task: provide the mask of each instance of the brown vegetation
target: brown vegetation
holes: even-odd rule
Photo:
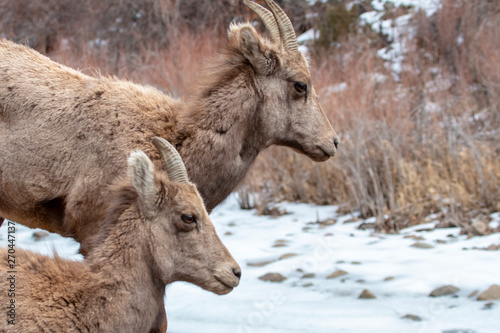
[[[426,215],[432,212],[444,212],[449,225],[460,225],[470,223],[471,217],[498,210],[500,177],[499,141],[500,109],[500,67],[497,60],[500,52],[499,32],[498,4],[444,0],[442,9],[430,18],[423,13],[416,16],[417,35],[404,41],[408,51],[399,77],[395,77],[384,65],[378,57],[372,40],[364,35],[348,34],[334,53],[319,55],[315,60],[316,66],[313,75],[325,108],[334,123],[338,124],[342,139],[341,149],[337,159],[323,164],[315,164],[287,151],[272,148],[260,158],[241,189],[244,199],[256,192],[255,204],[263,212],[271,199],[308,201],[323,204],[339,203],[347,211],[359,211],[363,217],[376,215],[379,229],[390,231],[421,222]]]
[[[404,226],[421,222],[424,216],[432,212],[445,212],[450,225],[469,223],[471,217],[499,209],[500,163],[499,127],[500,123],[500,71],[499,6],[495,1],[471,1],[443,0],[442,8],[429,18],[423,12],[413,18],[413,24],[417,27],[415,35],[404,40],[407,51],[400,76],[395,77],[375,52],[386,41],[374,42],[372,35],[350,31],[345,36],[336,36],[337,46],[314,53],[312,77],[323,107],[343,138],[340,153],[334,160],[323,163],[315,163],[289,150],[273,147],[260,156],[240,190],[243,206],[256,206],[261,211],[271,211],[272,201],[294,200],[328,204],[340,204],[344,211],[359,211],[362,216],[376,215],[380,229],[393,232]],[[140,82],[146,82],[179,95],[186,94],[202,63],[217,51],[220,31],[180,29],[176,34],[169,34],[168,47],[159,45],[146,35],[137,53],[121,48],[116,49],[84,46],[60,45],[51,51],[51,57],[90,73],[96,67],[104,74],[114,74]],[[308,28],[311,23],[304,21],[302,29]],[[234,16],[242,14],[240,6]],[[170,25],[166,31],[174,31]]]

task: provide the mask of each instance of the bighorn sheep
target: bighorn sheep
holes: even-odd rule
[[[16,249],[15,297],[15,326],[8,326],[5,307],[0,322],[0,332],[6,332],[9,327],[18,332],[138,332],[161,331],[157,326],[164,320],[164,301],[165,285],[175,281],[187,281],[219,295],[228,293],[239,284],[240,268],[218,237],[206,211],[196,187],[188,181],[186,170],[175,148],[163,139],[155,138],[154,142],[163,158],[167,172],[156,170],[147,155],[141,151],[132,152],[128,160],[128,172],[130,180],[115,189],[115,197],[110,202],[106,217],[102,222],[104,233],[92,239],[94,244],[83,262],[68,261],[56,256],[52,258],[24,250]],[[12,277],[6,260],[0,260],[0,287],[3,294],[8,290]],[[7,259],[7,249],[1,248],[0,257]]]
[[[226,198],[243,178],[260,151],[271,145],[288,146],[319,162],[335,155],[339,139],[322,110],[313,87],[305,58],[298,50],[295,34],[289,19],[280,7],[271,0],[265,0],[271,11],[251,1],[243,1],[262,18],[269,32],[269,39],[260,36],[250,24],[232,24],[229,30],[227,43],[187,101],[177,100],[153,88],[110,77],[91,77],[52,61],[31,49],[5,40],[0,41],[0,216],[33,227],[38,227],[74,238],[82,244],[81,252],[86,254],[89,237],[100,232],[99,224],[108,205],[108,192],[104,185],[113,183],[126,167],[126,153],[141,148],[158,166],[158,156],[150,142],[152,137],[159,136],[171,142],[182,156],[191,180],[197,185],[209,211]]]

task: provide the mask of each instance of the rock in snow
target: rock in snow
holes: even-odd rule
[[[400,318],[404,319],[408,319],[414,321],[422,321],[422,318],[416,315],[410,314],[408,314]]]
[[[264,281],[277,282],[281,282],[285,280],[287,278],[279,273],[268,273],[258,278]]]
[[[337,270],[326,277],[328,278],[326,279],[331,279],[341,276],[349,274],[345,271],[341,270]]]
[[[50,235],[49,234],[49,233],[45,231],[35,231],[32,236],[36,242],[37,241],[38,241]]]
[[[433,245],[427,243],[419,242],[418,242],[413,244],[412,243],[411,247],[423,249],[430,249],[434,247]]]
[[[460,289],[454,286],[450,285],[446,285],[432,291],[429,296],[433,297],[437,297],[454,294],[460,290]]]
[[[492,285],[487,289],[480,294],[479,295],[477,298],[477,300],[496,300],[500,299],[500,286],[495,284],[493,285]]]
[[[366,289],[364,289],[361,294],[360,294],[358,298],[361,299],[375,299],[376,297],[370,290]]]

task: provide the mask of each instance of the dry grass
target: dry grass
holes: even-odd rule
[[[50,55],[52,59],[69,66],[77,68],[90,75],[100,74],[105,75],[113,75],[139,83],[152,85],[175,96],[180,96],[186,93],[205,63],[214,55],[221,39],[212,32],[197,34],[185,32],[171,39],[171,46],[167,48],[161,48],[154,44],[143,48],[139,54],[128,52],[124,50],[114,51],[110,54],[105,47],[97,48],[87,48],[81,53],[76,53],[70,48],[61,48]]]
[[[467,224],[472,217],[499,209],[500,167],[500,62],[500,24],[498,20],[499,5],[494,2],[444,0],[442,9],[431,19],[422,14],[415,18],[416,35],[405,42],[408,54],[399,77],[395,78],[376,54],[378,47],[371,39],[362,35],[351,35],[341,42],[342,47],[315,56],[312,69],[313,81],[324,109],[342,139],[338,156],[324,163],[316,163],[288,149],[274,147],[262,153],[239,190],[242,207],[256,207],[263,214],[276,214],[273,203],[282,200],[309,202],[320,204],[339,204],[345,212],[359,211],[363,217],[376,216],[378,229],[390,232],[422,221],[431,212],[445,212],[450,225]],[[185,94],[202,66],[216,51],[221,39],[220,30],[173,29],[182,19],[160,7],[158,14],[156,30],[166,23],[168,45],[146,38],[133,49],[113,44],[90,45],[82,42],[75,47],[78,35],[65,44],[62,32],[49,50],[52,58],[90,74],[99,73],[118,76],[158,87],[177,96]],[[174,6],[181,6],[181,1],[169,0]],[[21,10],[33,9],[26,4]],[[64,6],[64,1],[55,2]]]
[[[497,15],[500,5],[483,6],[468,2],[445,0],[441,11],[432,19],[419,15],[415,23],[418,27],[417,35],[405,43],[409,51],[399,78],[395,79],[376,56],[376,48],[361,36],[351,36],[334,54],[317,58],[313,81],[320,95],[323,107],[343,139],[338,157],[325,163],[317,164],[289,150],[273,149],[261,155],[239,191],[243,198],[255,197],[252,202],[261,212],[266,212],[275,200],[294,200],[327,204],[340,204],[344,211],[359,211],[363,217],[376,216],[379,230],[394,232],[403,227],[419,223],[431,212],[445,212],[449,226],[467,224],[472,217],[499,209],[500,165],[500,99],[500,66],[498,62],[500,50],[500,26]]]

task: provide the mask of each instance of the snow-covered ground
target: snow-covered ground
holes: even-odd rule
[[[493,284],[500,284],[500,251],[488,251],[477,249],[500,243],[500,233],[468,239],[460,234],[458,229],[432,229],[437,221],[407,229],[396,235],[374,234],[372,230],[361,230],[357,228],[362,221],[352,222],[352,216],[341,216],[336,213],[336,207],[286,203],[281,205],[289,214],[276,218],[258,215],[252,210],[240,210],[234,196],[213,212],[211,216],[221,238],[243,269],[241,285],[228,295],[218,296],[186,283],[175,283],[168,287],[166,297],[169,331],[175,333],[218,333],[247,332],[270,333],[309,332],[319,333],[340,332],[399,332],[500,333],[500,301],[479,301],[469,295],[477,289],[480,293]],[[17,225],[16,246],[50,254],[55,248],[64,258],[81,259],[77,253],[78,243],[53,234],[36,242],[32,236],[34,231]],[[445,285],[454,285],[460,289],[455,296],[429,297],[430,291]],[[279,273],[287,278],[281,282],[269,282],[258,279],[266,273]],[[0,231],[0,246],[6,246],[7,231],[5,222]],[[375,295],[376,299],[357,299],[365,288]],[[348,273],[330,280],[326,277],[338,269]],[[495,213],[489,226],[496,227],[500,222],[500,214]],[[432,248],[418,248],[410,246],[417,242],[429,244]],[[401,318],[406,315],[418,316],[422,321]],[[289,257],[280,260],[284,254]]]

